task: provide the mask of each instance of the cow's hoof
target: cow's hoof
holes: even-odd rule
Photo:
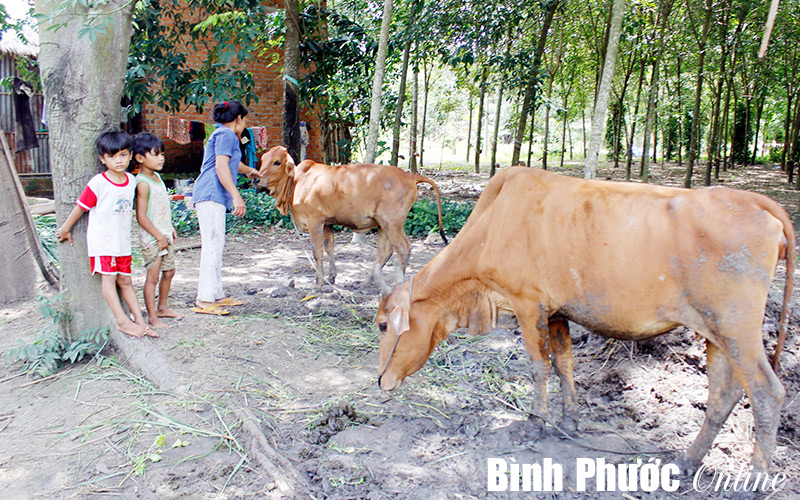
[[[576,420],[568,417],[564,417],[560,423],[559,428],[562,432],[568,436],[572,437],[578,434],[578,424]]]
[[[318,288],[319,293],[330,293],[334,291],[333,285],[329,284],[325,284]]]
[[[688,477],[694,476],[695,474],[702,464],[702,461],[697,460],[684,454],[683,454],[677,458],[674,463],[679,467],[681,475]]]

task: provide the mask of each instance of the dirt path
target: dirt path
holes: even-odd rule
[[[625,464],[657,457],[666,462],[690,444],[701,423],[707,397],[704,346],[687,330],[637,344],[604,339],[575,326],[572,331],[583,429],[577,440],[564,439],[554,430],[546,436],[531,436],[525,409],[530,407],[529,363],[520,336],[504,329],[475,339],[458,331],[435,350],[428,364],[396,393],[379,392],[376,382],[377,334],[372,321],[379,300],[375,289],[359,287],[374,257],[374,235],[368,247],[350,245],[348,232],[337,235],[338,289],[314,292],[307,240],[290,231],[267,228],[247,235],[229,235],[223,274],[228,293],[246,302],[224,318],[189,313],[195,295],[199,249],[179,252],[171,303],[187,316],[155,341],[189,390],[183,395],[163,393],[113,360],[80,364],[42,381],[17,376],[19,365],[4,364],[0,373],[0,498],[76,498],[219,499],[276,497],[278,490],[270,477],[246,451],[248,435],[242,430],[239,409],[244,408],[259,419],[270,444],[308,477],[314,499],[626,498],[713,499],[713,494],[693,491],[691,480],[683,480],[677,493],[616,492],[576,491],[576,459],[594,457]],[[774,466],[789,477],[788,487],[772,499],[800,498],[800,386],[797,327],[800,315],[795,312],[780,376],[787,390]],[[533,464],[548,456],[564,468],[564,491],[556,493],[487,492],[487,459],[493,457]],[[735,472],[748,463],[752,447],[752,414],[745,399],[735,410],[705,462],[716,471]],[[6,351],[20,339],[31,342],[42,325],[34,302],[0,307],[0,350]],[[759,176],[758,190],[769,191],[794,215],[798,193],[784,189],[767,168]],[[768,350],[772,348],[782,287],[780,275],[773,285],[764,331]],[[443,190],[486,183],[482,176],[433,173]],[[410,274],[425,265],[441,248],[416,239],[413,244]],[[557,377],[550,377],[550,421],[558,424],[560,403]],[[141,290],[143,272],[135,273],[135,286]],[[731,176],[725,183],[737,185],[738,179]]]

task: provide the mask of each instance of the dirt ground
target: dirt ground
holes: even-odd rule
[[[691,443],[702,422],[707,394],[704,344],[685,329],[648,341],[635,343],[606,339],[571,324],[582,431],[568,439],[551,426],[545,436],[532,435],[526,411],[530,406],[529,360],[519,335],[505,329],[474,338],[458,330],[436,349],[425,367],[392,394],[379,391],[376,381],[378,335],[373,321],[379,298],[376,289],[360,287],[374,257],[376,236],[368,235],[368,246],[350,244],[350,232],[336,235],[338,274],[336,287],[315,292],[308,239],[292,231],[266,227],[245,235],[228,235],[223,274],[227,293],[246,302],[224,318],[192,314],[200,254],[196,238],[181,238],[170,304],[187,316],[154,341],[187,388],[182,394],[162,392],[129,369],[116,351],[107,348],[103,362],[79,363],[45,380],[20,375],[20,365],[6,361],[0,369],[0,499],[72,498],[223,499],[277,497],[278,487],[247,446],[252,435],[243,430],[241,408],[255,416],[268,442],[306,479],[314,499],[468,499],[481,498],[636,499],[708,499],[716,495],[692,489],[692,479],[683,479],[677,492],[620,492],[576,491],[576,459],[597,457],[618,465],[654,458],[669,462]],[[795,307],[780,376],[787,391],[773,469],[789,477],[786,487],[769,498],[800,499],[800,352],[798,345],[799,307]],[[537,464],[547,457],[564,467],[564,491],[539,493],[486,491],[488,458]],[[753,443],[752,416],[746,397],[735,409],[705,460],[711,471],[735,473],[748,465]],[[35,301],[0,305],[0,350],[5,352],[20,340],[31,342],[44,324]],[[773,167],[757,167],[745,178],[736,172],[722,176],[725,185],[757,190],[778,199],[794,218],[798,210],[798,193],[786,187]],[[429,171],[449,199],[474,198],[487,180],[485,175]],[[782,266],[773,284],[763,331],[768,353],[773,349],[783,284]],[[419,270],[443,247],[414,239],[409,274]],[[550,376],[550,423],[559,424],[561,400],[557,376]],[[680,185],[680,169],[653,166],[654,182]],[[134,270],[135,286],[141,291],[145,271]],[[620,172],[605,168],[598,177],[620,178]],[[386,278],[393,281],[393,269],[387,265]]]

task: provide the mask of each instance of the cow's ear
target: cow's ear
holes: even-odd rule
[[[399,306],[392,310],[390,317],[390,321],[395,334],[399,336],[401,335],[410,329],[409,320],[409,311],[407,307]]]

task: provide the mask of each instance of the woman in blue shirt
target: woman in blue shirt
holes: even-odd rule
[[[241,160],[240,136],[247,125],[246,118],[248,111],[239,101],[227,101],[214,105],[212,117],[218,126],[206,142],[201,172],[194,184],[193,194],[201,236],[201,254],[196,307],[191,310],[199,313],[223,315],[228,313],[224,306],[239,305],[243,302],[225,296],[222,285],[221,269],[225,237],[225,217],[227,210],[239,217],[244,216],[246,211],[245,204],[236,186],[237,174],[245,174],[250,178],[258,177],[258,170],[245,165]]]

